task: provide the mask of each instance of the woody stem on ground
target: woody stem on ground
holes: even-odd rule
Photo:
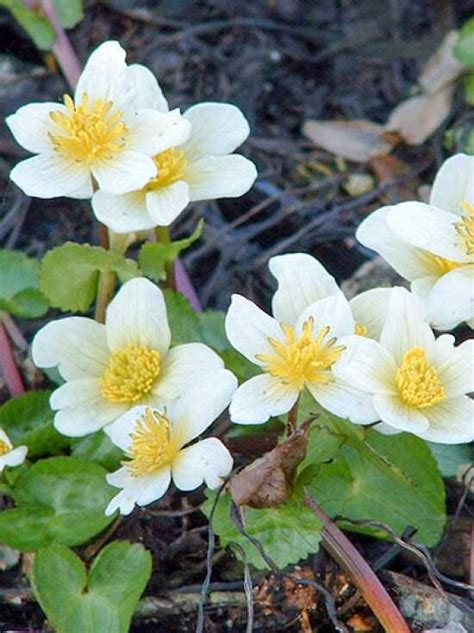
[[[338,527],[331,520],[310,495],[305,490],[305,503],[323,523],[322,536],[322,545],[343,569],[348,572],[352,581],[363,596],[365,600],[387,633],[410,633],[410,629],[402,615],[374,572],[358,551]]]

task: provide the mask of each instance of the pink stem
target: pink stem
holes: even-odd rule
[[[72,89],[74,89],[79,79],[81,72],[81,64],[57,16],[52,0],[42,0],[42,8],[46,16],[54,28],[56,35],[56,39],[54,44],[52,50],[66,78]]]
[[[178,257],[175,261],[175,275],[176,289],[184,295],[189,301],[194,310],[198,312],[202,312],[202,306],[192,283],[180,259]]]
[[[0,364],[6,384],[12,397],[13,397],[23,394],[25,390],[19,371],[16,365],[12,350],[11,345],[2,322],[0,320]]]

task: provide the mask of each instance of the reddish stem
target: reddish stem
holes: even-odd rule
[[[192,283],[180,259],[176,257],[175,264],[175,282],[177,291],[181,292],[189,301],[194,310],[198,312],[202,312],[202,306]]]
[[[6,384],[12,397],[15,397],[24,393],[25,389],[13,355],[10,341],[7,336],[3,323],[0,320],[0,364]]]
[[[306,491],[305,496],[305,503],[323,523],[322,536],[322,545],[328,552],[350,575],[354,584],[360,592],[387,633],[410,633],[410,629],[402,615],[374,572],[358,551],[341,531],[318,505]]]
[[[69,84],[74,89],[79,79],[81,72],[81,65],[77,56],[57,16],[55,8],[52,0],[42,0],[41,6],[45,15],[53,26],[56,35],[56,39],[54,44],[52,50]]]

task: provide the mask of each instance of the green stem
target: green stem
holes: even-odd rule
[[[95,314],[95,318],[98,322],[103,323],[105,322],[106,309],[115,289],[116,277],[115,273],[112,271],[109,271],[100,273],[96,303]]]
[[[166,282],[168,287],[176,291],[175,266],[175,260],[166,262],[165,266],[166,276]],[[165,245],[169,245],[171,243],[171,239],[170,232],[168,227],[161,226],[157,226],[155,230],[157,241]]]

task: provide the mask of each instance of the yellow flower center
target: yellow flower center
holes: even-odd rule
[[[356,335],[363,336],[367,336],[368,332],[368,330],[367,326],[357,323],[355,323],[354,332]]]
[[[0,457],[10,452],[11,450],[10,446],[4,441],[2,440],[0,440]]]
[[[100,380],[101,392],[103,397],[112,402],[121,402],[132,403],[137,401],[149,393],[160,373],[160,355],[158,351],[141,346],[130,344],[111,355],[106,369]]]
[[[184,151],[176,148],[170,148],[152,157],[159,173],[146,186],[146,191],[153,191],[172,184],[177,181],[183,178],[184,171],[187,164]]]
[[[134,432],[130,435],[131,441],[131,445],[128,452],[130,460],[122,463],[130,470],[132,475],[136,477],[151,474],[157,472],[164,466],[171,462],[176,453],[176,449],[170,439],[170,423],[166,416],[159,413],[148,408],[137,423]]]
[[[49,133],[49,137],[53,145],[55,151],[67,158],[90,165],[97,164],[114,157],[123,150],[128,130],[122,120],[122,113],[119,111],[111,113],[113,102],[100,100],[90,103],[88,96],[85,92],[80,105],[76,106],[70,96],[64,95],[64,103],[67,109],[68,113],[50,112],[50,118],[61,129],[61,133]]]
[[[336,338],[326,339],[330,330],[328,326],[321,328],[317,336],[313,336],[314,319],[311,317],[304,323],[301,335],[297,337],[294,328],[285,324],[280,324],[286,338],[284,342],[271,338],[267,339],[275,352],[268,354],[260,354],[255,357],[265,364],[265,371],[271,375],[280,379],[288,385],[301,391],[307,382],[328,384],[333,378],[330,369],[344,349],[344,346],[335,346]]]
[[[462,207],[465,213],[460,221],[455,223],[454,226],[457,233],[463,240],[466,254],[469,255],[474,255],[474,206],[464,202]]]
[[[397,371],[395,380],[401,398],[407,405],[418,408],[426,408],[444,400],[446,398],[445,391],[442,385],[436,370],[429,362],[426,353],[423,349],[415,347],[408,351],[404,356],[402,364]]]
[[[441,257],[429,254],[430,257],[437,268],[440,274],[445,274],[453,270],[462,266],[463,265],[457,262]]]

